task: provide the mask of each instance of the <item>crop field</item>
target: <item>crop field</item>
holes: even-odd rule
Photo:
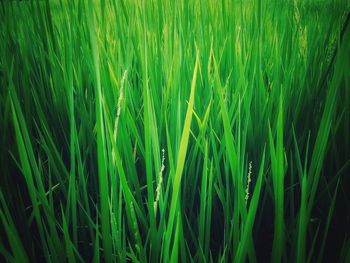
[[[48,0],[8,1],[0,2],[0,261],[5,262],[325,262],[350,262],[350,0],[290,0],[286,1],[240,0]]]

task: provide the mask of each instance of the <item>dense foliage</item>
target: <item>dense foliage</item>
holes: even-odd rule
[[[345,0],[324,1],[200,0],[163,1],[121,0],[47,0],[43,1],[1,1],[0,6],[0,174],[0,258],[9,262],[86,262],[218,262],[320,262],[350,262],[350,37],[349,2]]]

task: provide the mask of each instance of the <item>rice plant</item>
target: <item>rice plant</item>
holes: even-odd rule
[[[350,262],[350,2],[346,0],[267,1],[257,0],[181,0],[177,1],[143,0],[30,0],[26,1],[1,1],[0,6],[0,173],[0,261],[7,262],[326,262]]]

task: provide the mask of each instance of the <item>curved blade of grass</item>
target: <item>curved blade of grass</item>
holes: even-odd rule
[[[197,51],[196,59],[192,81],[191,86],[191,91],[183,129],[178,153],[178,157],[175,174],[173,180],[173,190],[171,199],[167,229],[165,236],[166,243],[165,244],[165,250],[164,254],[169,256],[169,248],[173,230],[175,214],[176,214],[176,208],[181,185],[181,181],[187,150],[190,132],[191,121],[193,112],[195,91],[196,87],[197,73],[199,66],[199,52]]]

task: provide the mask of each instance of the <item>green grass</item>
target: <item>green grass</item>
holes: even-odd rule
[[[48,0],[44,1],[1,1],[0,6],[0,223],[0,261],[11,262],[248,262],[348,262],[350,255],[350,188],[350,2],[345,0],[326,1],[198,0],[181,1],[83,0]]]

